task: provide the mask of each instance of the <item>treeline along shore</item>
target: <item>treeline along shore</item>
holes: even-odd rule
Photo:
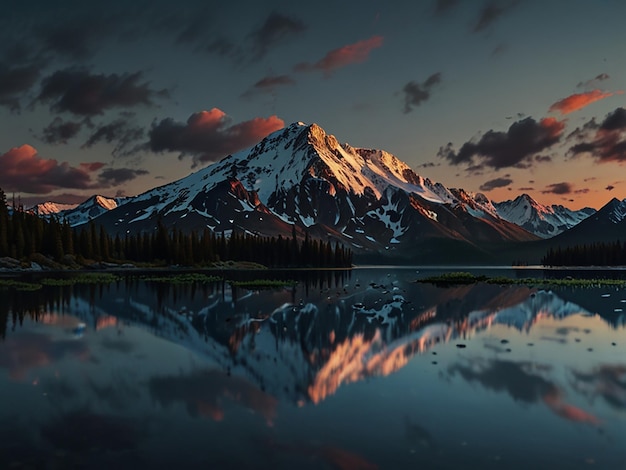
[[[57,267],[78,268],[98,262],[117,263],[141,263],[143,267],[174,265],[201,267],[228,260],[257,263],[267,267],[304,267],[325,268],[348,267],[352,266],[352,251],[340,244],[329,241],[312,239],[307,235],[302,239],[297,238],[294,230],[291,237],[262,237],[234,231],[228,238],[224,233],[218,234],[207,229],[200,232],[187,233],[166,227],[159,220],[153,232],[110,236],[104,228],[92,222],[73,229],[67,222],[53,217],[45,219],[14,207],[11,212],[7,206],[5,193],[0,189],[0,258],[9,258],[23,262],[35,262],[41,265],[56,263]]]

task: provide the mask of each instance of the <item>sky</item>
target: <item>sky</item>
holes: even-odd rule
[[[16,195],[26,206],[45,201],[77,203],[96,193],[108,196],[132,196],[181,178],[232,153],[251,146],[270,133],[294,122],[316,123],[339,140],[356,147],[384,149],[410,165],[418,174],[448,186],[486,194],[491,200],[502,201],[527,193],[543,204],[561,204],[574,209],[587,206],[599,208],[613,198],[626,199],[626,27],[626,2],[615,0],[433,0],[406,2],[368,0],[332,2],[256,1],[111,1],[107,2],[9,0],[0,23],[0,186],[9,197]]]

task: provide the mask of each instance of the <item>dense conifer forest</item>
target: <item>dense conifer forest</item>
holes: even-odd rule
[[[626,266],[626,244],[618,240],[611,243],[600,242],[596,243],[570,246],[561,248],[550,248],[544,257],[542,258],[541,263],[546,266]]]
[[[206,266],[217,261],[228,260],[254,262],[270,267],[350,267],[352,262],[352,252],[340,244],[312,239],[307,234],[303,240],[298,239],[294,231],[291,237],[277,237],[265,238],[234,232],[229,238],[206,229],[200,233],[184,233],[180,230],[170,229],[158,221],[155,232],[111,237],[103,227],[92,223],[74,229],[66,222],[52,218],[46,220],[15,207],[10,212],[4,192],[0,189],[0,257],[11,257],[19,260],[32,258],[36,254],[41,254],[61,263],[69,257],[82,264],[88,261],[121,262],[135,262],[164,265]]]

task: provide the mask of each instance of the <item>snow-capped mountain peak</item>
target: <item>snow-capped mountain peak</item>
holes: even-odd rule
[[[254,146],[231,155],[178,181],[148,191],[122,207],[111,211],[100,219],[112,232],[121,233],[153,230],[159,217],[166,225],[186,230],[211,230],[228,234],[233,230],[269,236],[291,236],[293,224],[301,235],[306,231],[313,237],[340,242],[358,252],[396,253],[406,257],[406,249],[422,253],[418,245],[423,242],[437,244],[440,239],[452,239],[476,251],[476,243],[490,243],[494,241],[527,240],[536,238],[519,227],[500,218],[491,202],[483,195],[474,195],[461,189],[450,189],[418,174],[398,158],[383,150],[360,148],[339,141],[316,124],[306,125],[299,121],[271,134]]]
[[[55,212],[39,213],[39,215],[49,216],[54,215],[58,220],[67,221],[72,227],[84,224],[97,217],[120,206],[132,198],[120,197],[110,198],[100,195],[93,195],[79,205],[71,205],[67,208],[61,209]]]
[[[596,212],[591,208],[586,208],[576,211],[567,208],[561,205],[544,206],[525,193],[512,200],[496,203],[493,204],[499,216],[508,221],[514,223],[543,238],[550,238],[574,226]]]
[[[57,214],[63,211],[69,210],[74,208],[79,204],[65,204],[48,201],[43,203],[37,204],[28,210],[37,215],[42,216]]]

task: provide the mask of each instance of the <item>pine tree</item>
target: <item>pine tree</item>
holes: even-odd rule
[[[0,256],[8,256],[9,252],[9,214],[7,204],[6,195],[0,187]]]

